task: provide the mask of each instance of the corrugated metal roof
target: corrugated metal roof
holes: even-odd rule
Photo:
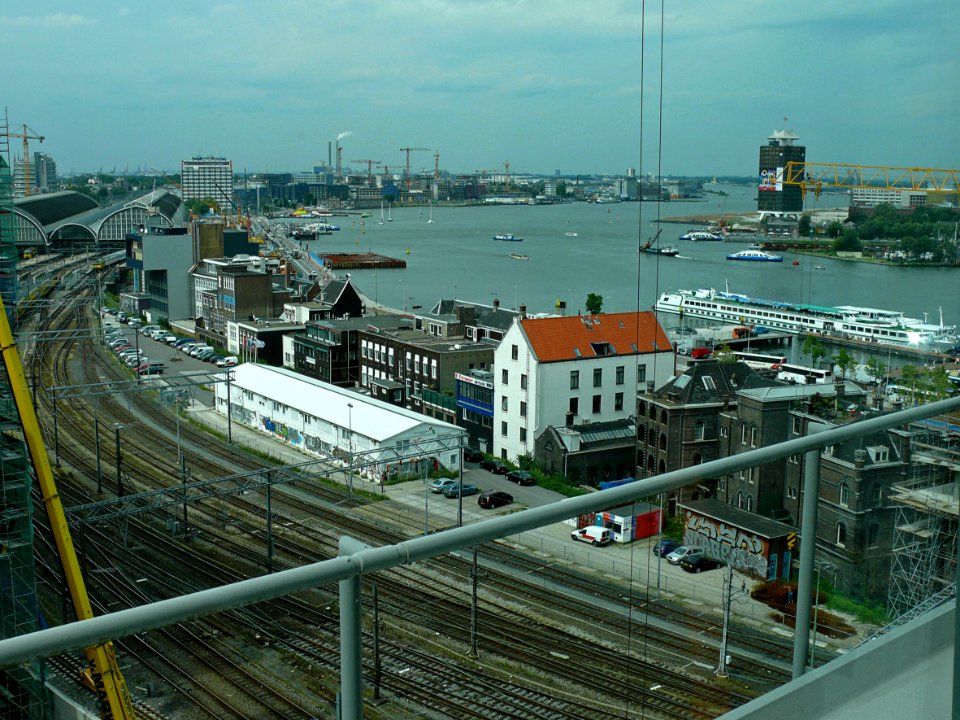
[[[234,368],[234,385],[342,427],[351,427],[357,432],[377,442],[384,442],[396,436],[420,427],[431,427],[444,434],[462,432],[456,426],[401,408],[283,369],[251,363],[245,363]]]

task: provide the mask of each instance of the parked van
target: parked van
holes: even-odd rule
[[[588,526],[586,527],[572,531],[571,535],[574,540],[591,543],[595,546],[601,546],[609,544],[613,539],[611,530],[597,526]]]

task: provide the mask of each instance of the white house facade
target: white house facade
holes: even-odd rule
[[[494,400],[493,452],[496,456],[513,461],[523,454],[534,455],[535,439],[550,426],[560,427],[629,418],[635,414],[637,396],[651,383],[658,387],[671,379],[676,358],[670,342],[652,312],[588,316],[518,319],[506,334],[497,349],[494,362],[495,395]]]

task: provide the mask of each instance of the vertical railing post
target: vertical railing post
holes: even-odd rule
[[[363,701],[362,692],[362,641],[361,612],[362,608],[361,587],[362,575],[356,574],[339,581],[340,635],[341,666],[340,671],[340,720],[362,720]],[[340,536],[339,547],[341,556],[348,556],[368,548],[364,544],[348,536]]]
[[[816,548],[817,509],[818,505],[820,468],[820,449],[805,452],[804,459],[803,498],[802,509],[798,587],[796,598],[795,638],[792,665],[792,677],[795,681],[804,674],[808,659],[812,590],[812,579]]]

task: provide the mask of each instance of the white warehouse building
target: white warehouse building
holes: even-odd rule
[[[635,416],[638,393],[646,390],[648,382],[660,387],[673,376],[675,356],[672,344],[652,312],[628,312],[585,316],[518,319],[502,339],[495,354],[494,365],[495,371],[493,443],[495,456],[513,461],[525,454],[533,456],[536,439],[551,426],[560,428],[589,423],[626,419]]]
[[[226,414],[229,388],[232,420],[282,439],[305,452],[345,464],[362,465],[361,473],[368,480],[380,482],[394,475],[416,475],[422,472],[425,460],[432,466],[459,472],[461,465],[461,446],[466,443],[464,431],[456,426],[284,369],[246,362],[232,369],[233,382],[216,384],[216,411]]]

